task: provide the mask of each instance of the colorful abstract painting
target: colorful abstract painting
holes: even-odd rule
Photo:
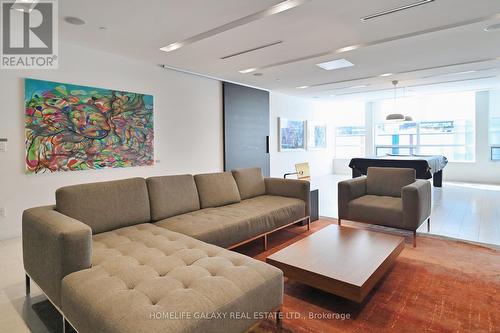
[[[306,122],[301,120],[291,120],[283,118],[278,118],[279,128],[279,150],[284,151],[305,150],[306,146],[305,145],[306,139],[305,135],[306,131]]]
[[[153,165],[154,161],[153,144],[154,133],[153,122],[153,96],[142,94],[30,79],[25,79],[25,104],[26,168],[28,173],[39,173]]]

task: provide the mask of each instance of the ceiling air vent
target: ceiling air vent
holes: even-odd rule
[[[387,15],[406,10],[419,6],[427,4],[436,1],[434,0],[424,0],[402,6],[383,11],[368,15],[361,18],[362,21],[365,21],[381,17]]]

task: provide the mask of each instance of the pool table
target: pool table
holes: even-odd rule
[[[367,174],[368,167],[387,167],[412,168],[416,170],[416,177],[419,179],[433,179],[433,185],[436,187],[442,187],[442,175],[444,167],[447,165],[448,161],[446,157],[441,155],[387,155],[385,156],[381,156],[366,158],[355,158],[351,159],[349,166],[352,170],[352,176],[353,178],[362,176]]]

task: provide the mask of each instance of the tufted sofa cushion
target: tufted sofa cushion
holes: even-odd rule
[[[93,236],[93,267],[67,275],[62,281],[62,309],[68,319],[80,333],[100,332],[104,333],[179,332],[243,332],[259,319],[252,316],[255,311],[272,311],[282,304],[283,290],[283,276],[280,270],[264,263],[253,259],[151,224],[147,223],[110,231]],[[243,313],[250,314],[250,319],[240,318]],[[219,314],[226,317],[216,319],[212,316]]]
[[[265,195],[245,200],[235,204],[212,208],[208,208],[158,221],[156,225],[178,232],[215,245],[227,248],[250,238],[275,229],[288,223],[299,220],[305,216],[306,203],[302,200],[288,197]]]

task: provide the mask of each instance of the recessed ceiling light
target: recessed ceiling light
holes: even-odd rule
[[[253,76],[255,76],[259,77],[263,76],[263,73],[259,73],[261,72],[257,73],[254,73]]]
[[[103,31],[107,30],[107,27],[101,26],[100,25],[99,30]]]
[[[484,27],[484,31],[488,32],[495,31],[500,29],[500,23],[496,23],[498,24],[494,24],[489,26],[485,28]]]
[[[317,64],[316,65],[326,70],[331,70],[345,68],[354,66],[354,64],[349,61],[345,59],[338,59],[336,60],[330,61]]]
[[[385,73],[378,76],[382,77],[386,77],[394,75],[393,73]]]
[[[430,3],[436,0],[423,0],[417,2],[402,6],[383,11],[369,15],[362,17],[361,18],[362,21],[365,21],[394,13],[412,8]]]
[[[361,47],[361,45],[353,45],[345,47],[339,49],[334,52],[336,53],[342,53],[350,51],[357,49]]]
[[[257,68],[247,68],[249,69],[241,70],[240,69],[239,73],[245,74],[253,72],[257,70]]]
[[[84,20],[77,17],[68,16],[63,19],[68,23],[74,25],[78,25],[78,26],[86,24]]]
[[[297,89],[305,89],[310,87],[306,85],[302,86],[299,86],[295,88]]]

